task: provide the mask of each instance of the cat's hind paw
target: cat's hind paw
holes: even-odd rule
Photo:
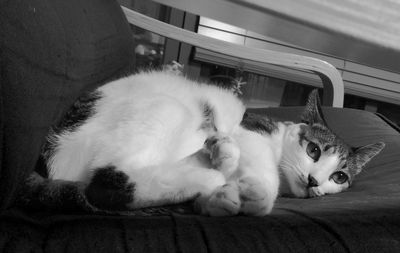
[[[228,136],[217,135],[206,140],[205,147],[209,152],[210,154],[211,163],[214,168],[220,171],[224,174],[225,178],[228,178],[237,168],[239,162],[240,152],[238,145],[234,139]]]
[[[127,204],[131,203],[133,200],[135,184],[129,182],[129,177],[124,172],[116,170],[112,165],[108,167],[100,168],[95,170],[90,182],[85,191],[88,201],[95,206],[101,208],[108,210],[124,210],[127,208]]]
[[[262,216],[266,215],[270,213],[274,204],[275,197],[270,194],[266,185],[265,185],[260,181],[254,178],[248,177],[244,177],[246,178],[242,178],[238,181],[239,193],[241,204],[240,212],[246,215],[255,216]]]
[[[204,197],[200,196],[196,203],[198,211],[202,214],[213,216],[233,216],[238,214],[241,206],[239,195],[239,190],[236,184],[226,184],[219,187],[208,197]]]

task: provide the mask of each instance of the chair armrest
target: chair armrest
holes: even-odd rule
[[[280,52],[263,49],[253,48],[242,46],[212,38],[189,31],[170,25],[139,13],[125,7],[122,8],[129,23],[160,35],[212,51],[227,55],[236,57],[243,60],[277,65],[305,70],[315,73],[321,78],[324,90],[323,101],[323,105],[335,107],[343,107],[344,91],[343,81],[340,74],[334,66],[324,61],[315,58]]]

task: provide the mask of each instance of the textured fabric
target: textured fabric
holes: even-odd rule
[[[96,215],[64,210],[53,212],[34,211],[26,212],[14,207],[0,212],[0,252],[7,252],[400,252],[400,133],[379,117],[373,114],[356,110],[324,108],[326,119],[334,131],[350,144],[357,146],[380,141],[386,142],[387,146],[356,179],[353,187],[344,193],[312,199],[279,199],[271,215],[264,217],[236,217],[214,218],[173,213],[148,217],[137,215],[124,216]],[[132,66],[132,43],[129,28],[116,2],[107,0],[0,0],[0,33],[2,37],[0,53],[0,98],[3,140],[1,147],[3,160],[0,175],[0,204],[4,208],[12,201],[17,187],[33,168],[42,142],[49,126],[58,119],[67,106],[81,93],[123,73]],[[258,111],[284,120],[296,120],[302,108],[272,108]]]
[[[159,216],[146,217],[142,216],[112,216],[63,213],[26,212],[16,209],[4,211],[0,217],[0,250],[14,252],[28,252],[32,249],[36,252],[163,252],[400,252],[400,136],[399,132],[376,115],[367,112],[349,109],[324,108],[325,117],[332,130],[341,136],[348,143],[355,146],[381,141],[387,144],[384,150],[356,177],[353,187],[343,193],[310,199],[298,199],[282,198],[278,199],[272,214],[265,217],[234,217],[216,218],[172,213]],[[257,112],[290,121],[298,118],[302,108],[271,108]]]
[[[83,91],[97,86],[128,71],[133,65],[133,42],[128,23],[124,17],[120,8],[116,1],[102,0],[0,0],[0,24],[1,94],[3,106],[4,138],[2,138],[3,158],[1,165],[0,198],[0,208],[6,207],[14,199],[16,187],[33,168],[40,148],[48,129]]]

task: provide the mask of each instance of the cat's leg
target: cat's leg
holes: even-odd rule
[[[239,191],[239,198],[241,203],[240,212],[246,215],[261,216],[265,215],[271,212],[278,194],[279,184],[279,179],[278,162],[280,158],[280,145],[268,136],[264,138],[263,136],[257,133],[243,129],[240,133],[235,136],[242,150],[238,168],[236,173],[230,178],[237,183]]]
[[[241,213],[252,216],[263,216],[270,213],[274,205],[277,195],[276,191],[277,187],[274,183],[268,185],[268,181],[255,176],[246,176],[235,180],[230,180],[225,184],[216,188],[208,197],[204,195],[199,197],[196,202],[198,210],[203,214],[206,214],[212,216],[229,216]]]
[[[205,143],[205,151],[209,153],[212,167],[217,170],[224,174],[225,178],[229,178],[236,170],[238,166],[240,155],[240,150],[237,143],[232,137],[224,135],[219,135],[217,134],[207,139]]]
[[[217,136],[209,139],[207,145],[214,168],[219,170],[226,176],[227,180],[226,184],[217,188],[211,195],[197,199],[202,212],[213,216],[219,216],[234,215],[240,212],[246,215],[258,216],[262,216],[271,212],[278,194],[279,182],[279,173],[277,167],[277,162],[279,154],[273,148],[278,148],[268,138],[264,138],[257,133],[249,131],[243,129],[234,136],[236,138]],[[240,146],[240,153],[238,149]]]
[[[225,184],[226,182],[224,175],[218,171],[201,165],[185,159],[184,160],[173,164],[166,164],[149,168],[153,172],[140,175],[136,173],[132,178],[138,178],[137,183],[135,186],[135,200],[128,206],[133,208],[177,203],[193,199],[200,196],[209,196],[217,188]]]
[[[277,169],[273,167],[273,163],[265,163],[269,158],[273,160],[268,151],[259,153],[249,152],[242,152],[238,168],[236,168],[238,156],[237,143],[230,138],[220,136],[214,137],[207,141],[206,148],[176,163],[167,164],[132,170],[119,170],[111,166],[96,170],[86,191],[89,201],[96,206],[107,209],[120,209],[129,208],[134,209],[144,207],[177,203],[196,198],[195,207],[199,213],[212,216],[224,216],[235,215],[240,212],[247,215],[254,215],[259,216],[268,214],[274,205],[279,185],[279,178]],[[261,159],[258,155],[262,155]]]
[[[212,169],[208,153],[202,149],[194,154],[177,162],[139,168],[115,168],[112,166],[96,169],[94,172],[86,192],[88,199],[93,205],[107,209],[135,209],[145,207],[177,203],[196,198],[198,196],[209,196],[217,188],[225,184],[226,182],[224,175],[219,171]]]
[[[196,208],[200,213],[212,216],[229,216],[238,214],[241,206],[241,202],[239,198],[239,191],[238,184],[234,180],[218,187],[209,195],[202,195],[197,198],[195,204]],[[240,151],[236,142],[232,137],[221,135],[215,135],[208,139],[205,144],[205,150],[209,153],[211,164],[214,169],[219,171],[224,175],[226,179],[230,178],[236,171],[239,163]]]
[[[239,192],[238,185],[234,182],[229,182],[224,184],[217,187],[211,194],[205,195],[201,195],[196,199],[195,204],[195,209],[200,213],[205,215],[216,216],[231,216],[236,215],[240,212],[241,202],[239,196]]]
[[[96,206],[107,209],[123,209],[127,207],[131,209],[177,203],[196,198],[195,206],[199,213],[214,216],[236,215],[239,211],[240,205],[237,184],[226,184],[226,175],[230,175],[237,166],[239,155],[237,144],[229,137],[213,137],[207,143],[205,148],[186,158],[175,163],[158,165],[144,168],[128,170],[119,170],[111,166],[95,170],[90,183],[86,191],[89,201]]]
[[[264,179],[254,176],[246,176],[248,177],[243,177],[237,180],[239,191],[239,198],[241,203],[240,212],[246,215],[257,216],[263,216],[269,214],[272,210],[275,201],[277,197],[277,191],[278,185],[270,180]]]

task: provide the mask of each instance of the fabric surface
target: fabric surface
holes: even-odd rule
[[[376,115],[367,112],[349,109],[324,108],[325,118],[332,129],[351,145],[357,146],[380,141],[387,143],[384,151],[373,159],[355,180],[353,187],[343,193],[310,199],[298,199],[282,198],[278,199],[272,214],[265,217],[232,217],[216,218],[174,213],[151,217],[139,216],[91,215],[67,212],[50,213],[36,212],[29,213],[16,209],[4,211],[0,217],[0,249],[12,252],[27,252],[31,250],[38,252],[185,252],[400,252],[400,155],[400,133]],[[255,111],[259,113],[266,114],[279,119],[294,120],[299,117],[302,108],[270,108]]]
[[[106,0],[0,0],[0,42],[1,76],[2,122],[7,122],[2,128],[4,135],[2,146],[2,155],[0,189],[0,209],[8,206],[14,198],[17,186],[33,169],[42,143],[50,125],[54,123],[83,91],[102,84],[106,81],[115,78],[130,71],[134,64],[132,36],[127,22],[117,2]]]
[[[21,182],[32,171],[45,135],[50,125],[55,122],[82,91],[93,88],[130,70],[133,63],[133,46],[129,27],[117,3],[109,0],[0,0],[0,89],[1,137],[0,205],[2,210],[0,214],[0,251],[5,252],[400,252],[400,154],[400,133],[378,116],[367,112],[345,109],[324,108],[325,117],[332,129],[349,143],[356,146],[384,140],[387,146],[356,179],[352,188],[340,194],[310,199],[279,198],[271,215],[264,217],[235,217],[215,218],[181,214],[172,212],[154,216],[136,215],[124,216],[120,215],[90,214],[65,209],[52,212],[36,211],[24,211],[15,207],[6,209],[10,205]],[[302,108],[271,108],[258,111],[282,119],[296,120]]]

